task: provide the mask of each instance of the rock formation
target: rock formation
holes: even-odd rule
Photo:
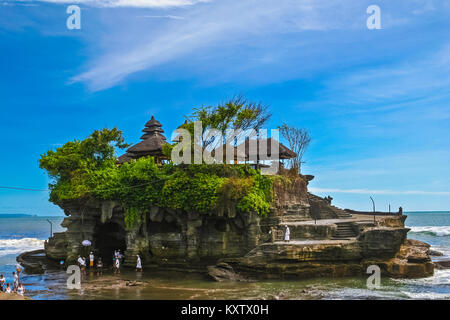
[[[46,256],[51,259],[74,262],[79,254],[87,255],[87,251],[93,251],[98,256],[102,256],[105,263],[110,263],[114,250],[119,249],[125,254],[125,266],[134,267],[137,253],[141,256],[146,268],[158,268],[209,273],[211,277],[219,281],[229,280],[238,281],[260,278],[301,278],[323,276],[344,276],[365,274],[367,266],[377,264],[385,274],[396,277],[425,277],[433,274],[433,265],[428,255],[429,245],[407,239],[408,229],[403,226],[406,216],[393,214],[378,215],[375,219],[370,215],[355,212],[349,213],[332,205],[330,198],[321,198],[307,192],[307,185],[312,176],[299,176],[291,184],[274,185],[274,199],[271,212],[266,218],[255,214],[238,214],[231,204],[219,213],[202,214],[153,206],[133,228],[127,229],[124,222],[125,210],[119,202],[88,199],[65,201],[59,203],[67,216],[61,225],[68,229],[63,233],[56,233],[46,244]],[[291,231],[291,242],[284,242],[282,238],[287,224]],[[83,248],[81,242],[86,239],[92,241],[92,248]]]

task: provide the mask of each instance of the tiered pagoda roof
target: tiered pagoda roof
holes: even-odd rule
[[[154,156],[156,161],[161,162],[159,161],[168,158],[162,153],[163,145],[167,144],[166,137],[161,133],[164,133],[161,123],[152,116],[150,120],[145,124],[145,128],[142,130],[144,133],[141,137],[142,141],[131,147],[127,150],[127,153],[118,158],[118,163],[121,164],[129,161],[132,159],[137,159],[141,157],[148,156]]]

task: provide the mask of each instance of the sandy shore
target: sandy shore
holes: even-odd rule
[[[2,292],[0,292],[0,301],[3,300],[31,300],[31,298],[24,296],[19,295],[14,293],[9,294]]]

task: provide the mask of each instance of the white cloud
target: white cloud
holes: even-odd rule
[[[46,2],[60,4],[80,4],[98,7],[126,7],[149,8],[164,8],[173,7],[188,6],[203,2],[207,2],[210,0],[36,0],[42,2]]]
[[[390,195],[438,195],[449,196],[450,192],[446,191],[419,191],[415,190],[407,191],[385,190],[381,190],[359,189],[350,189],[328,188],[318,188],[312,187],[308,189],[310,192],[325,193],[342,193],[355,194]]]
[[[86,71],[73,78],[73,82],[84,82],[93,90],[101,90],[115,85],[131,74],[153,68],[162,64],[182,58],[187,59],[188,55],[202,50],[202,57],[206,57],[205,50],[222,46],[228,48],[253,45],[258,45],[257,41],[263,42],[270,36],[301,32],[306,30],[323,31],[323,30],[353,28],[354,20],[348,18],[352,15],[363,24],[365,15],[362,5],[347,1],[344,7],[340,1],[286,0],[277,1],[269,0],[247,0],[243,1],[227,0],[209,2],[206,6],[192,6],[184,11],[183,16],[187,19],[170,19],[175,20],[173,24],[159,25],[149,33],[141,30],[139,39],[134,39],[120,48],[112,48],[105,54],[97,57],[91,62]],[[334,10],[339,10],[343,15],[337,16]],[[128,26],[121,26],[120,33]],[[235,68],[246,68],[240,65]],[[141,28],[148,29],[148,25]]]

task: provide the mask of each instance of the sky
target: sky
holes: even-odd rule
[[[450,0],[294,0],[47,0],[0,0],[0,119],[2,155],[0,159],[0,185],[45,190],[50,180],[37,164],[40,155],[71,140],[84,138],[97,129],[116,126],[123,131],[127,142],[137,143],[145,123],[153,114],[162,124],[168,138],[194,107],[216,104],[238,93],[270,106],[273,115],[267,127],[275,128],[282,123],[307,129],[312,138],[302,171],[315,176],[308,189],[321,196],[331,195],[336,206],[360,210],[372,210],[370,195],[375,199],[377,211],[402,208],[406,211],[450,210],[450,12]],[[42,215],[62,215],[62,210],[48,202],[48,192],[0,189],[0,213],[24,213]],[[75,3],[81,10],[81,29],[68,29],[66,22],[70,15],[65,10]],[[366,10],[372,4],[380,7],[381,29],[368,29],[366,22],[370,15]]]

